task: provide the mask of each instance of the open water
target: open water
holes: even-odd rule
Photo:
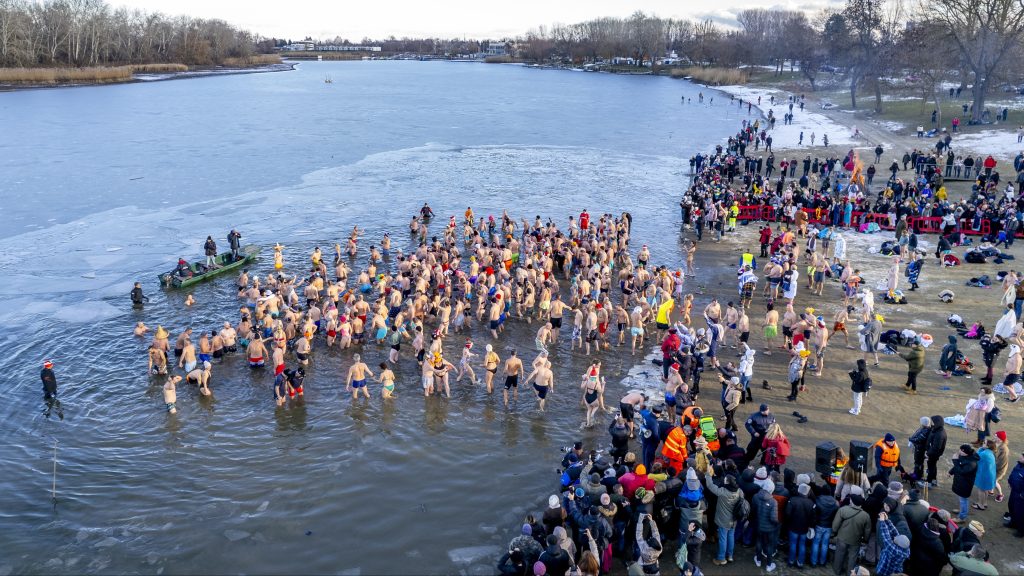
[[[377,241],[385,230],[408,250],[407,222],[428,201],[443,220],[471,205],[478,214],[552,217],[564,227],[570,213],[632,212],[635,245],[649,243],[658,262],[679,264],[677,198],[687,182],[688,156],[717,144],[740,122],[732,108],[681,104],[700,89],[681,81],[464,63],[355,62],[300,64],[297,71],[0,94],[0,239],[0,367],[4,391],[0,411],[0,576],[10,573],[488,573],[527,511],[539,511],[557,485],[558,448],[578,439],[604,444],[606,422],[583,432],[578,383],[587,360],[568,351],[567,332],[552,355],[558,385],[543,416],[528,392],[510,412],[478,386],[456,385],[451,400],[419,396],[414,362],[406,357],[399,368],[398,399],[351,403],[341,385],[350,354],[315,350],[305,401],[275,410],[268,372],[251,372],[237,356],[215,366],[212,401],[181,385],[176,417],[164,412],[158,382],[146,377],[145,344],[130,334],[135,321],[165,325],[174,336],[187,325],[208,330],[238,315],[232,277],[197,287],[198,306],[185,310],[183,293],[159,291],[155,276],[181,256],[197,258],[208,233],[222,245],[230,227],[265,250],[255,270],[266,274],[273,242],[285,244],[289,272],[301,272],[314,245],[329,253],[355,224],[367,230],[366,241]],[[605,355],[609,406],[646,376],[643,359],[614,351]],[[55,360],[63,415],[44,411],[37,372],[44,357]],[[503,356],[516,344],[529,361],[536,326],[512,325],[496,348]],[[152,302],[141,312],[131,311],[127,295],[134,280],[141,280]],[[363,356],[375,368],[385,350],[368,349]],[[57,446],[56,503],[52,498],[54,441]],[[462,339],[446,342],[447,355],[456,358]]]

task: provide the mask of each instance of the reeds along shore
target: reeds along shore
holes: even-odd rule
[[[135,73],[175,73],[188,71],[189,67],[183,64],[169,63],[153,63],[103,67],[67,68],[0,68],[0,84],[48,85],[70,83],[86,83],[93,84],[123,82],[131,81]],[[244,68],[277,64],[282,61],[279,55],[256,55],[242,58],[226,58],[221,65],[230,68]]]
[[[233,57],[224,58],[220,65],[229,68],[242,68],[280,64],[282,61],[281,56],[276,54],[259,54],[255,55],[237,58]]]
[[[676,68],[671,70],[670,76],[674,78],[690,77],[695,81],[702,84],[722,86],[723,85],[732,85],[745,84],[749,77],[747,72],[742,70],[722,68],[713,68],[689,67],[687,68]]]

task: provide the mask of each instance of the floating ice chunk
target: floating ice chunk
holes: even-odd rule
[[[69,323],[83,323],[96,322],[109,319],[122,314],[122,311],[105,302],[87,301],[82,303],[61,307],[55,312],[54,317],[61,321]]]
[[[269,505],[269,501],[265,501],[261,503],[261,505],[257,508],[257,512],[260,513],[266,511]]]
[[[224,532],[224,536],[229,540],[233,542],[241,540],[249,537],[250,533],[246,531],[230,529]]]
[[[449,550],[448,555],[452,562],[458,564],[470,564],[485,559],[497,558],[501,553],[501,547],[494,545],[488,546],[480,546],[466,547]]]

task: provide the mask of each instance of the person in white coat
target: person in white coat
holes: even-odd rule
[[[742,356],[738,367],[740,382],[742,386],[742,393],[741,402],[749,401],[753,401],[750,389],[750,383],[752,376],[754,361],[755,350],[749,347],[746,342],[741,342],[741,346]]]
[[[834,237],[833,255],[837,263],[842,262],[845,260],[847,244],[845,239],[841,233],[837,233]]]

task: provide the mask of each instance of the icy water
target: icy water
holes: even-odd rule
[[[175,335],[187,325],[208,330],[238,315],[232,277],[195,288],[196,307],[184,310],[184,293],[161,293],[154,277],[181,256],[196,258],[208,233],[220,243],[231,226],[265,249],[255,271],[269,271],[269,246],[281,241],[293,273],[317,244],[327,253],[356,224],[374,241],[387,230],[408,250],[407,219],[427,200],[443,219],[472,205],[478,214],[499,214],[507,206],[516,217],[551,216],[564,226],[570,213],[633,212],[635,244],[649,243],[657,261],[678,264],[678,200],[690,155],[721,141],[740,120],[727,109],[680,104],[680,95],[696,97],[697,87],[663,78],[626,77],[462,63],[358,62],[302,64],[293,72],[0,94],[0,204],[2,212],[0,263],[0,366],[5,391],[0,413],[5,440],[0,450],[0,573],[488,573],[526,511],[539,511],[556,484],[559,448],[577,439],[605,443],[607,422],[582,432],[578,382],[587,360],[568,351],[567,332],[553,354],[557,386],[542,417],[529,393],[510,412],[478,386],[456,385],[451,400],[419,396],[415,364],[406,357],[398,369],[398,400],[351,402],[341,389],[350,354],[315,350],[304,402],[274,409],[268,372],[251,372],[237,356],[214,368],[214,400],[200,400],[187,386],[179,388],[178,415],[164,413],[158,382],[147,379],[143,341],[130,336],[133,323],[163,324]],[[609,406],[647,370],[641,357],[614,351],[605,355]],[[44,414],[37,371],[46,357],[55,359],[64,416]],[[515,345],[531,360],[534,326],[513,324],[496,347],[503,357]],[[126,294],[138,279],[152,300],[142,313],[131,311]],[[374,368],[386,351],[368,347],[363,356]],[[54,441],[57,447],[56,503],[51,499]],[[446,341],[447,356],[457,357],[461,339]]]

